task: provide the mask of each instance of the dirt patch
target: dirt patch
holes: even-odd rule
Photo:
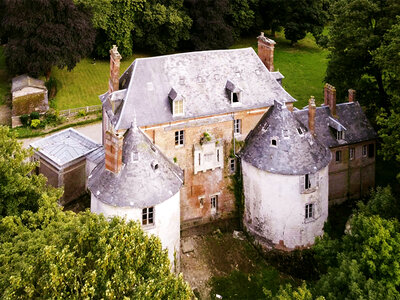
[[[10,125],[11,123],[11,110],[8,105],[0,105],[0,125]]]
[[[218,276],[226,276],[236,270],[247,273],[254,272],[257,268],[257,266],[262,259],[257,252],[246,239],[234,238],[232,232],[224,233],[217,231],[216,233],[200,236],[196,236],[184,237],[181,244],[187,244],[188,243],[192,245],[193,251],[185,253],[181,252],[181,271],[185,279],[190,285],[200,299],[209,299],[211,288],[208,281],[213,277]]]

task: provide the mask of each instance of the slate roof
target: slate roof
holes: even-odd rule
[[[117,174],[106,170],[104,160],[95,168],[89,177],[88,186],[89,190],[101,201],[112,206],[142,208],[156,205],[168,199],[179,191],[182,185],[183,172],[180,168],[165,157],[161,152],[145,135],[138,127],[134,126],[125,133],[123,148],[123,165],[121,171]]]
[[[328,106],[317,107],[316,111],[315,128],[316,137],[328,147],[334,147],[342,145],[357,143],[370,140],[377,138],[377,134],[370,123],[358,102],[348,102],[346,103],[341,103],[336,105],[336,117],[333,117]],[[308,108],[293,112],[295,115],[308,129]],[[336,133],[331,128],[338,130],[344,130],[344,140],[336,140]]]
[[[25,74],[26,75],[21,75],[13,78],[12,81],[12,85],[11,92],[14,92],[22,89],[26,87],[35,87],[41,89],[48,90],[45,86],[44,81],[37,79],[31,77]]]
[[[30,147],[35,148],[38,154],[45,157],[57,167],[60,168],[64,167],[71,162],[84,156],[101,147],[101,146],[90,139],[84,136],[72,128],[70,128],[36,141],[30,144]]]
[[[296,119],[294,113],[290,112],[284,104],[275,101],[274,106],[270,108],[251,132],[246,139],[245,145],[239,154],[242,159],[259,169],[273,173],[287,175],[301,175],[314,173],[328,165],[331,159],[331,153],[328,148],[310,134],[301,122]],[[272,145],[273,138],[276,142],[276,146]]]
[[[120,78],[120,87],[128,90],[120,111],[112,115],[111,121],[117,130],[129,128],[132,121],[132,115],[136,112],[138,126],[153,125],[183,119],[221,114],[248,109],[265,107],[273,105],[273,100],[278,99],[283,102],[292,102],[297,101],[289,95],[275,79],[276,74],[271,74],[251,47],[242,49],[193,52],[147,58],[137,58]],[[184,98],[184,116],[172,117],[171,106],[168,96],[172,88]],[[228,79],[232,82],[242,91],[240,104],[231,105],[230,96],[226,88]],[[99,97],[105,103],[107,93]]]

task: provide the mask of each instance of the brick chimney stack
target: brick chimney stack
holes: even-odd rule
[[[276,43],[275,41],[266,37],[265,38],[264,32],[261,32],[260,36],[258,36],[258,53],[259,57],[270,72],[274,72],[274,46]]]
[[[105,134],[105,168],[110,171],[114,173],[119,173],[122,167],[122,157],[123,139],[123,135],[109,131],[108,130]]]
[[[336,116],[336,91],[335,87],[327,83],[326,83],[324,87],[324,104],[328,106],[329,106],[332,115],[335,116]]]
[[[355,100],[356,92],[357,91],[353,89],[349,89],[348,92],[348,101],[350,102],[354,102]]]
[[[315,135],[315,122],[316,110],[316,106],[314,96],[311,96],[309,100],[308,111],[308,124],[309,130],[312,135]]]
[[[121,58],[122,58],[117,49],[117,45],[113,45],[113,47],[110,51],[110,72],[109,85],[108,92],[111,93],[115,91],[119,90],[119,82],[120,62]]]

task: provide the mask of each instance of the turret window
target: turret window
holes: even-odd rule
[[[142,225],[150,225],[154,224],[154,207],[146,207],[148,208],[143,208],[142,213]]]
[[[313,204],[308,204],[306,205],[305,206],[305,219],[309,219],[313,218],[314,215]]]

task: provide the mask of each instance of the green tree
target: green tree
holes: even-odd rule
[[[170,265],[166,250],[162,250],[159,239],[144,233],[138,222],[129,222],[116,218],[109,220],[103,216],[94,214],[88,211],[77,215],[71,212],[64,212],[50,199],[45,199],[37,213],[26,211],[20,216],[6,217],[0,220],[0,293],[3,299],[30,299],[34,298],[53,299],[125,299],[190,299],[192,295],[191,289],[181,277],[170,272]]]
[[[376,110],[375,106],[388,109],[390,105],[384,84],[383,65],[376,62],[373,58],[375,52],[382,44],[384,36],[396,21],[396,15],[400,15],[400,3],[396,0],[338,0],[333,5],[332,11],[333,17],[333,21],[330,28],[328,45],[330,50],[329,60],[327,70],[326,81],[336,86],[338,98],[344,98],[349,88],[354,88],[358,90],[358,98],[363,104],[371,107]]]
[[[46,185],[46,178],[42,175],[35,175],[33,172],[37,164],[33,162],[28,161],[29,157],[33,154],[32,150],[22,148],[22,144],[17,140],[15,135],[6,126],[0,126],[0,218],[9,215],[19,215],[25,210],[29,210],[36,211],[39,207],[39,203],[46,197],[51,197],[57,199],[61,197],[62,191],[58,190]]]
[[[305,282],[303,282],[302,285],[294,289],[293,288],[290,283],[284,286],[281,286],[278,292],[275,296],[272,296],[272,293],[268,290],[264,290],[264,293],[266,297],[266,299],[277,300],[314,300],[312,299],[318,300],[322,300],[326,298],[322,297],[316,297],[318,298],[313,297],[311,292],[308,288]]]
[[[359,202],[358,205],[358,210],[367,216],[378,215],[383,218],[388,219],[396,218],[399,219],[400,215],[400,205],[397,199],[393,196],[390,185],[384,188],[378,186],[375,191],[373,191],[369,200],[366,204]]]
[[[379,135],[382,140],[382,147],[380,152],[386,160],[394,159],[400,164],[400,16],[398,16],[397,21],[385,35],[381,45],[374,54],[374,60],[375,64],[380,65],[383,71],[383,79],[390,103],[390,109],[381,111],[377,118],[377,124],[380,126]],[[398,178],[400,181],[400,172]]]
[[[133,39],[134,43],[145,49],[150,49],[156,53],[161,54],[172,52],[177,49],[180,41],[190,39],[189,30],[193,22],[183,9],[183,0],[171,0],[167,1],[151,0],[147,0],[143,11],[138,14],[136,24],[136,28],[134,32]]]
[[[233,30],[234,38],[237,39],[239,38],[241,34],[248,33],[253,26],[255,22],[255,13],[252,8],[257,1],[255,0],[229,0],[230,9],[227,17],[227,21],[230,26],[232,26]]]
[[[48,79],[53,65],[62,68],[67,67],[70,71],[76,64],[83,57],[91,52],[95,34],[90,21],[90,15],[86,10],[76,7],[71,0],[5,0],[5,12],[2,24],[7,36],[7,42],[5,46],[5,56],[9,71],[15,74],[28,73],[34,76],[45,75]]]
[[[193,22],[189,44],[189,47],[196,50],[223,49],[227,48],[233,44],[233,29],[227,22],[230,11],[229,2],[228,0],[221,0],[217,1],[209,0],[185,0],[184,3],[188,10],[189,16],[192,18]]]
[[[321,277],[317,284],[315,295],[321,295],[329,299],[398,299],[400,295],[398,291],[400,287],[400,267],[399,263],[400,255],[400,223],[396,220],[386,220],[376,215],[370,216],[366,216],[361,213],[357,213],[351,218],[349,231],[332,249],[319,254],[322,259],[328,261],[330,265],[327,273]],[[326,249],[323,244],[330,243],[329,239],[325,238],[317,242],[316,252],[318,252],[322,249]],[[337,258],[332,261],[332,257]]]
[[[309,32],[315,35],[320,35],[328,18],[324,5],[324,1],[318,0],[285,0],[285,8],[283,24],[286,39],[290,40],[292,45],[299,40],[304,38],[308,32]]]
[[[162,54],[176,50],[180,41],[189,39],[189,30],[192,22],[186,13],[183,7],[183,0],[170,0],[166,1],[152,0],[74,0],[75,3],[81,4],[93,12],[93,25],[97,30],[95,53],[101,57],[107,57],[111,48],[114,44],[118,46],[119,51],[123,57],[128,57],[133,54],[133,49],[144,49],[154,51],[155,53]]]

